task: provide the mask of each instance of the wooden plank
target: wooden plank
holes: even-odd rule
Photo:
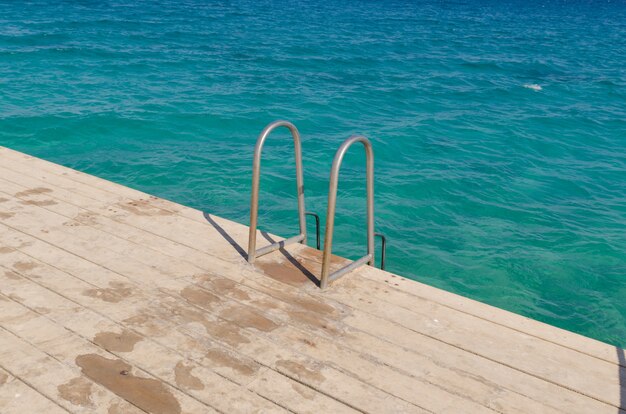
[[[166,330],[174,326],[184,329],[199,341],[206,340],[207,333],[215,335],[212,339],[224,346],[235,346],[237,351],[249,357],[317,390],[352,405],[352,400],[356,400],[353,406],[360,406],[364,411],[368,406],[378,412],[421,412],[418,408],[400,400],[388,401],[389,395],[336,370],[305,358],[287,349],[277,347],[270,341],[257,335],[254,328],[243,329],[224,322],[209,314],[204,315],[192,309],[188,310],[186,305],[175,298],[162,298],[156,303],[149,299],[142,299],[146,294],[141,290],[134,290],[135,301],[121,309],[108,310],[104,308],[100,310],[115,318],[132,322],[138,316],[145,319],[135,327],[139,328],[146,323],[148,328],[157,320]],[[34,244],[23,248],[32,248],[36,252],[55,250],[52,246],[42,248],[33,240],[29,240]],[[77,269],[80,275],[90,275],[96,270],[95,266],[87,270],[82,262]],[[62,260],[64,269],[71,271],[70,263],[79,262],[80,258],[76,257],[71,262],[67,259]],[[319,375],[300,377],[302,372],[309,372],[319,370]],[[31,272],[33,276],[38,276],[35,268],[22,270],[25,272]],[[123,300],[115,304],[118,308],[126,303]],[[67,292],[78,292],[75,288]],[[56,255],[64,254],[57,250]],[[151,335],[158,335],[155,331]],[[130,310],[123,309],[134,308]]]
[[[1,293],[16,296],[16,301],[34,312],[41,312],[43,316],[83,339],[105,348],[111,354],[147,372],[167,384],[182,391],[211,406],[225,411],[236,412],[279,412],[283,411],[273,404],[226,380],[208,369],[181,355],[120,326],[85,309],[79,310],[80,317],[76,318],[76,312],[68,312],[66,308],[76,305],[64,298],[23,278],[10,277],[5,274],[2,280]],[[17,297],[18,292],[22,297]]]
[[[112,407],[116,407],[131,413],[144,412],[137,409],[124,400],[111,393],[105,388],[93,382],[81,374],[80,370],[71,367],[43,352],[5,328],[10,322],[24,324],[29,323],[33,325],[38,322],[36,316],[11,307],[12,302],[1,295],[1,300],[3,311],[3,317],[0,323],[0,366],[10,372],[19,373],[19,377],[33,388],[70,412],[84,412],[105,413]],[[5,318],[8,312],[13,313],[11,320]],[[40,337],[44,334],[37,332]],[[59,336],[55,340],[62,340]]]
[[[26,405],[31,412],[57,414],[61,414],[69,412],[28,385],[5,370],[0,367],[0,409],[3,414],[23,414]]]
[[[360,410],[380,409],[414,411],[420,406],[436,412],[489,409],[499,412],[612,412],[624,402],[624,369],[613,347],[374,269],[363,268],[334,285],[329,291],[321,292],[302,274],[302,267],[317,274],[320,258],[309,249],[296,246],[287,250],[301,269],[295,268],[280,252],[264,257],[254,269],[246,264],[240,254],[247,237],[247,227],[180,206],[112,183],[0,148],[0,158],[10,160],[0,166],[0,211],[3,221],[18,231],[0,239],[0,250],[30,254],[77,278],[88,276],[93,290],[107,296],[126,289],[146,292],[124,299],[125,306],[155,313],[149,324],[176,332],[168,337],[171,349],[190,339],[196,348],[208,334],[216,335],[219,352],[249,358],[265,368],[245,386],[281,401],[298,401],[297,381],[304,381],[322,404],[334,404],[325,393]],[[118,327],[133,312],[92,297],[88,307],[101,316],[104,311]],[[235,345],[220,337],[225,331],[209,331],[206,326],[234,326],[249,343]],[[311,303],[330,309],[331,314],[305,312]],[[241,315],[254,315],[272,329],[249,325],[250,319]],[[83,293],[73,288],[72,301]],[[184,309],[185,314],[166,314],[177,309]],[[215,304],[208,299],[222,294]],[[323,374],[324,381],[309,373]]]
[[[426,333],[433,337],[440,338],[439,334],[451,334],[450,338],[446,338],[445,342],[463,349],[472,346],[481,347],[469,349],[473,352],[509,366],[513,366],[526,373],[537,376],[613,405],[619,404],[619,384],[615,384],[606,374],[613,367],[602,367],[603,360],[587,368],[588,374],[584,377],[580,376],[572,377],[560,367],[567,365],[560,361],[554,362],[549,355],[543,358],[536,352],[551,344],[537,344],[534,349],[535,357],[529,363],[524,354],[515,353],[509,356],[510,349],[521,349],[517,342],[518,338],[498,332],[499,326],[492,326],[481,320],[469,320],[471,327],[467,328],[468,319],[464,313],[456,315],[449,311],[446,318],[456,323],[455,329],[432,329]],[[154,283],[163,287],[163,279],[182,277],[186,270],[179,274],[177,269],[170,269],[173,275],[160,267],[150,268],[138,260],[144,252],[139,247],[120,245],[121,241],[116,241],[114,245],[134,256],[132,258],[120,256],[114,252],[107,249],[92,247],[108,245],[106,236],[102,240],[96,232],[90,232],[88,236],[80,236],[87,231],[81,227],[70,227],[67,231],[62,225],[64,218],[55,218],[53,213],[40,211],[36,214],[42,216],[51,230],[38,236],[51,243],[65,246],[82,257],[86,257],[102,266],[108,266],[117,273],[124,275],[141,275],[145,278],[141,283]],[[387,315],[387,319],[399,321],[399,314],[410,323],[408,328],[417,329],[427,328],[432,318],[436,318],[443,315],[436,312],[432,314],[434,306],[429,306],[420,316],[423,321],[416,321],[416,310],[422,305],[417,301],[412,311],[401,308],[382,306],[373,309],[374,314]],[[28,216],[32,210],[43,210],[36,206],[20,206],[9,201],[11,207],[23,210],[21,214],[6,221],[13,226],[22,226],[20,230],[27,231],[33,219]],[[462,331],[473,332],[477,326],[484,336],[493,338],[491,343],[482,340],[470,342]],[[402,388],[390,387],[387,382],[376,385],[405,399],[415,395],[408,389],[401,396]],[[508,347],[502,348],[501,355],[492,356],[492,345],[496,340],[508,342]],[[363,301],[365,296],[351,288],[343,295],[353,300],[358,297]],[[573,358],[569,363],[582,372],[587,363]],[[325,294],[330,297],[339,297],[343,284]],[[566,349],[553,356],[565,361]],[[524,337],[524,342],[533,341],[534,337]],[[373,308],[376,303],[370,297],[368,301]],[[148,261],[151,255],[147,252],[144,261]],[[436,391],[432,391],[424,395],[436,395]],[[441,398],[434,398],[433,402],[441,401]],[[512,357],[519,355],[518,360]]]
[[[456,295],[412,281],[401,278],[397,278],[389,287],[393,290],[402,290],[405,294],[408,290],[420,297],[427,296],[428,300],[438,301],[445,305],[526,333],[576,350],[618,364],[620,363],[615,348],[601,342],[597,341],[526,318]],[[9,159],[21,161],[22,165],[25,160],[38,166],[37,172],[45,171],[51,173],[43,175],[53,180],[55,175],[60,175],[92,188],[102,189],[112,195],[120,195],[133,198],[150,198],[147,194],[79,172],[5,148],[0,148]],[[205,219],[194,210],[160,199],[155,199],[153,204],[161,206],[204,224]],[[363,275],[379,281],[391,276],[382,272],[373,273],[367,272]],[[231,228],[245,227],[232,222],[223,221]],[[20,171],[23,173],[34,170],[33,168]],[[246,239],[240,239],[242,244]],[[424,295],[425,290],[428,294]]]
[[[379,282],[378,289],[382,288],[380,282],[384,282],[389,293],[384,300],[398,305],[402,303],[408,303],[418,300],[426,300],[435,302],[441,305],[506,327],[603,360],[618,365],[626,366],[625,362],[619,360],[616,356],[615,347],[591,338],[587,337],[562,329],[501,309],[446,291],[439,289],[386,272],[379,272],[374,276],[371,271],[362,272],[361,276],[366,279]],[[403,300],[398,300],[400,296]]]
[[[39,169],[31,170],[7,161],[1,168],[14,170],[25,177],[33,176],[42,182],[43,186],[32,188],[26,195],[35,198],[39,196],[43,198],[38,201],[33,201],[38,204],[50,204],[45,195],[57,187],[93,200],[90,204],[107,210],[109,216],[124,221],[131,219],[156,234],[163,234],[169,239],[186,244],[192,243],[204,251],[234,261],[242,259],[240,253],[231,249],[229,244],[224,241],[217,226],[225,220],[212,216],[216,226],[209,225],[202,212],[195,211],[198,220],[203,220],[204,227],[194,226],[198,221],[192,220],[177,213],[178,208],[183,208],[173,204],[170,211],[155,205],[156,198],[145,195],[145,199],[125,197],[73,181],[65,177],[43,172]],[[229,236],[233,238],[234,243],[242,244],[248,238],[244,228],[230,231]],[[268,242],[259,235],[258,241],[261,246]],[[181,232],[180,229],[186,229],[188,232]],[[9,174],[3,171],[3,175]],[[167,222],[167,226],[162,225]]]
[[[159,413],[212,413],[217,411],[182,392],[178,386],[168,384],[155,378],[144,370],[132,365],[125,359],[119,358],[77,334],[55,323],[50,319],[17,302],[24,299],[12,293],[11,298],[4,296],[7,301],[2,305],[12,313],[21,313],[18,319],[13,318],[0,321],[0,326],[12,334],[22,342],[38,348],[45,347],[45,353],[51,357],[74,370],[81,369],[82,375],[65,382],[60,382],[54,371],[39,374],[48,380],[52,385],[56,384],[60,399],[82,407],[79,411],[103,412],[114,404],[96,400],[91,403],[92,398],[96,399],[105,389],[144,411]],[[165,362],[160,354],[145,352],[145,357],[150,358],[156,364]],[[101,386],[100,391],[92,391],[93,383]],[[241,407],[237,404],[232,404],[233,409],[238,412]],[[119,408],[125,402],[120,401],[115,404]],[[30,366],[31,371],[37,370],[37,366]],[[35,297],[36,303],[41,300]],[[24,294],[22,289],[19,294]]]
[[[414,392],[421,387],[425,389],[422,395],[428,395],[427,408],[441,411],[445,408],[441,404],[449,405],[455,403],[466,406],[475,402],[491,408],[503,407],[512,412],[516,411],[523,411],[536,402],[512,392],[495,383],[487,384],[468,375],[458,375],[452,370],[440,369],[438,365],[422,357],[419,364],[412,364],[422,372],[419,376],[400,371],[389,370],[383,363],[377,367],[362,357],[355,354],[353,348],[354,344],[347,344],[339,350],[326,355],[333,357],[332,361],[339,366],[348,364],[345,368],[359,378],[373,384],[390,393],[398,395],[409,400],[420,397]],[[299,337],[311,337],[310,323],[305,323],[300,332],[293,332],[281,342],[281,346],[300,343],[293,340],[294,336]],[[290,316],[302,314],[298,310],[287,307],[287,311],[280,315],[272,315],[286,324],[292,325],[301,321]],[[331,343],[330,339],[312,339],[319,345],[315,348],[305,347],[300,352],[309,351],[309,355],[322,359],[325,354],[318,352],[313,356],[310,352],[320,349],[322,343]],[[271,298],[257,296],[256,300],[248,300],[249,304],[268,302]],[[406,360],[402,364],[399,360],[395,365],[397,370],[406,365]],[[249,288],[247,293],[243,294],[249,298],[256,294]],[[466,397],[469,401],[458,400],[457,394]],[[376,376],[372,377],[370,373],[375,370],[380,371]],[[428,379],[424,379],[425,371],[430,374]],[[473,410],[477,412],[482,408],[476,406]],[[366,344],[360,348],[364,350],[370,345]],[[271,333],[274,339],[278,338],[276,333]],[[271,305],[276,306],[282,302],[278,301]],[[543,411],[550,411],[547,407],[543,406]],[[279,309],[273,308],[274,314]],[[52,218],[45,221],[51,223]],[[439,376],[432,375],[441,372]],[[414,378],[401,378],[405,376]],[[283,302],[283,308],[287,305]],[[440,387],[447,391],[448,395]],[[311,321],[308,317],[306,322]],[[262,310],[257,311],[262,314]]]
[[[198,388],[206,390],[207,396],[195,395],[226,411],[252,412],[256,410],[269,412],[273,409],[266,401],[253,398],[237,389],[207,370],[221,363],[226,370],[216,370],[226,377],[231,377],[236,382],[246,385],[259,377],[267,378],[264,371],[255,366],[253,362],[239,359],[214,343],[192,341],[187,337],[176,337],[169,328],[158,333],[151,331],[152,337],[145,336],[140,332],[115,322],[84,307],[79,313],[65,310],[74,307],[77,303],[45,288],[38,278],[29,278],[16,271],[0,266],[0,270],[5,269],[5,277],[0,279],[4,283],[0,287],[0,292],[6,295],[12,295],[27,290],[31,292],[27,298],[20,298],[26,306],[44,313],[49,318],[97,344],[104,346],[108,351],[165,380],[174,372],[174,382],[183,389],[190,384],[192,393]],[[352,412],[349,408],[311,389],[305,393],[309,397],[288,408],[303,412],[311,412],[325,408],[332,408],[332,412]],[[65,288],[70,288],[77,283],[76,279],[55,275]],[[274,396],[268,391],[275,390],[275,384],[268,384],[263,388],[267,393],[262,395],[269,400]],[[286,377],[279,382],[289,384],[295,389],[306,388]],[[161,344],[169,339],[176,342],[177,347],[166,347]],[[44,269],[43,265],[39,272],[49,274],[54,273],[54,269]],[[88,305],[84,300],[79,306]],[[179,371],[183,377],[179,382]],[[280,406],[284,403],[277,401]]]

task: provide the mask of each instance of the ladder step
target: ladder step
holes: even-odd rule
[[[338,149],[332,164],[330,177],[324,245],[322,267],[320,282],[320,288],[325,289],[330,281],[335,280],[349,272],[364,264],[374,265],[375,261],[374,244],[374,158],[373,149],[370,141],[364,136],[355,135],[345,140]],[[332,253],[332,244],[334,228],[339,172],[345,154],[350,147],[359,141],[364,147],[366,155],[366,181],[367,199],[366,203],[367,217],[367,255],[345,267],[330,274],[330,261]]]
[[[301,242],[305,237],[305,235],[301,234],[299,235],[290,237],[290,238],[277,242],[271,244],[267,246],[261,248],[256,251],[256,257],[262,256],[284,247],[288,245]]]
[[[280,120],[268,124],[258,137],[254,152],[252,182],[249,237],[248,248],[248,263],[253,264],[256,258],[280,249],[288,245],[296,243],[307,244],[306,215],[313,216],[316,222],[316,246],[320,251],[320,220],[318,214],[305,211],[302,158],[300,134],[294,125],[289,122]],[[364,264],[375,265],[374,238],[379,236],[382,242],[381,263],[381,269],[385,269],[386,249],[386,237],[379,233],[374,233],[374,156],[371,142],[366,137],[357,135],[346,139],[339,148],[335,156],[331,169],[327,211],[325,236],[321,275],[319,281],[320,288],[325,289],[329,282],[337,279]],[[259,188],[260,182],[261,153],[265,141],[272,131],[280,127],[286,127],[291,133],[294,143],[296,167],[298,210],[300,234],[271,244],[256,250]],[[330,261],[332,253],[332,244],[339,172],[343,158],[350,146],[357,142],[363,143],[366,154],[367,222],[367,254],[354,262],[330,274]]]
[[[329,281],[333,281],[338,279],[344,275],[361,266],[368,263],[372,260],[372,257],[369,253],[361,258],[342,268],[332,273],[329,277]]]
[[[254,152],[253,161],[250,213],[250,222],[248,244],[248,255],[247,259],[250,264],[254,263],[257,256],[265,254],[278,249],[287,244],[294,242],[306,243],[307,234],[306,227],[303,173],[300,133],[292,123],[282,120],[278,120],[267,125],[258,137]],[[261,154],[265,141],[272,131],[280,127],[284,127],[288,129],[293,137],[296,168],[296,180],[300,234],[283,241],[270,245],[258,250],[256,248],[258,209],[258,203],[260,182]]]

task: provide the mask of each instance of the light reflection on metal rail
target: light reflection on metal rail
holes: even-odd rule
[[[301,145],[300,134],[294,125],[289,122],[280,120],[268,124],[258,137],[254,152],[253,165],[253,171],[251,195],[250,221],[248,251],[248,262],[253,263],[257,257],[272,252],[292,243],[298,243],[306,244],[307,235],[306,228],[305,207]],[[273,130],[282,126],[288,128],[293,136],[295,153],[298,211],[300,234],[279,242],[273,243],[260,249],[256,250],[256,244],[258,213],[258,204],[260,177],[261,155],[262,150],[265,140]]]
[[[387,241],[386,236],[380,233],[375,233],[374,235],[381,238],[381,264],[380,266],[381,270],[385,270],[386,250]]]
[[[326,226],[324,244],[324,248],[320,286],[322,289],[326,288],[329,282],[337,279],[364,264],[374,265],[375,256],[374,251],[374,162],[373,151],[371,143],[368,139],[362,136],[352,136],[342,143],[335,156],[331,169],[328,200]],[[329,275],[330,260],[332,253],[332,244],[339,172],[343,158],[349,147],[356,142],[361,142],[365,148],[366,156],[366,177],[367,199],[367,254],[361,258],[342,268]]]
[[[311,212],[305,212],[305,215],[309,215],[314,217],[315,218],[316,228],[316,246],[317,250],[320,250],[320,220],[319,216],[315,213]]]

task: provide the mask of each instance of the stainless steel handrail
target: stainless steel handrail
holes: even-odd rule
[[[386,253],[386,249],[387,241],[386,236],[380,233],[374,233],[375,237],[380,237],[381,239],[381,264],[380,268],[381,270],[385,270]]]
[[[320,250],[320,220],[319,216],[315,213],[311,212],[305,212],[305,215],[309,215],[313,217],[314,217],[316,226],[316,246],[317,250]]]
[[[366,138],[362,136],[352,136],[343,142],[336,154],[331,168],[327,212],[326,226],[324,244],[324,248],[320,286],[322,289],[326,288],[329,282],[337,279],[347,273],[366,263],[373,266],[375,257],[374,250],[374,159],[372,146],[370,141]],[[367,254],[361,258],[342,268],[329,275],[330,262],[332,251],[332,244],[339,172],[343,158],[349,147],[356,142],[360,142],[364,145],[366,154],[366,177],[367,199]]]
[[[268,124],[258,137],[254,152],[253,165],[250,217],[248,252],[248,262],[253,263],[257,257],[272,252],[292,243],[298,243],[306,244],[307,235],[306,228],[303,174],[301,146],[300,134],[296,128],[292,123],[283,120],[279,120]],[[271,132],[275,129],[282,126],[288,128],[293,135],[296,165],[296,174],[298,211],[300,234],[279,242],[273,243],[256,251],[256,242],[258,214],[258,204],[260,177],[261,155],[262,149],[265,141]]]

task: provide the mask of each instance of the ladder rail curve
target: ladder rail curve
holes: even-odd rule
[[[336,152],[331,169],[329,188],[325,234],[321,276],[320,281],[320,288],[325,289],[329,282],[337,279],[349,272],[364,264],[374,265],[375,261],[374,243],[374,156],[371,142],[366,137],[359,135],[354,135],[345,140]],[[342,268],[330,274],[330,263],[332,252],[332,245],[339,173],[342,161],[348,149],[357,142],[363,143],[366,154],[366,162],[367,220],[367,254],[361,258]]]
[[[253,164],[251,197],[250,212],[250,221],[248,247],[248,262],[252,264],[257,257],[272,252],[292,243],[299,243],[306,244],[307,237],[305,209],[303,173],[301,141],[300,134],[294,124],[284,120],[277,120],[267,125],[260,134],[257,140],[254,151]],[[256,242],[258,218],[258,209],[260,178],[261,156],[263,146],[267,138],[273,131],[280,127],[286,127],[290,131],[294,141],[294,147],[296,166],[296,176],[298,212],[300,234],[279,242],[273,243],[258,250],[256,248]]]

